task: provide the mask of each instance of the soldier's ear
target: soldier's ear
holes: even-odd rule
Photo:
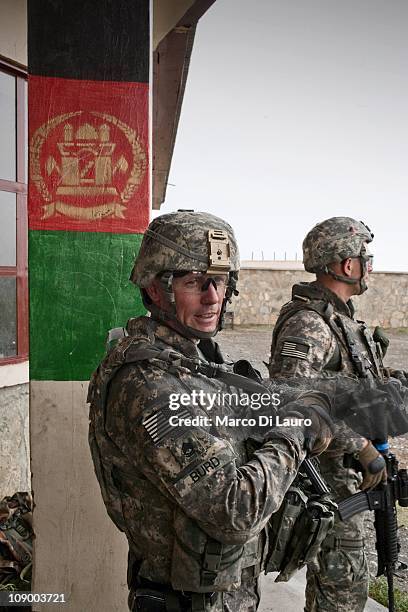
[[[341,263],[341,270],[344,276],[348,276],[349,277],[353,276],[353,262],[352,258],[346,258],[348,259],[344,259]]]
[[[151,285],[145,288],[145,290],[154,305],[161,307],[162,306],[163,294],[163,290],[159,283],[155,280],[151,283]]]

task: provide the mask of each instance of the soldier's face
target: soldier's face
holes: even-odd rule
[[[360,280],[354,284],[354,291],[349,295],[358,295],[367,289],[369,279],[369,275],[373,269],[373,257],[366,244],[364,244],[363,254],[365,261],[364,265],[360,257],[349,258],[342,263],[343,269],[343,274],[351,278],[360,279],[364,282],[364,289],[362,289]],[[363,264],[364,266],[364,275],[363,272]]]
[[[196,273],[190,273],[181,277],[173,279],[172,289],[174,293],[177,318],[182,324],[203,332],[214,332],[217,328],[228,279],[228,275],[220,275],[214,277],[214,282],[204,282],[199,290],[191,286],[196,280],[193,275]],[[156,280],[146,289],[150,297],[157,307],[165,311],[170,311],[171,308],[168,297],[160,281]]]
[[[373,260],[374,256],[370,250],[366,242],[364,245],[364,254],[366,261],[366,275],[367,279],[369,274],[373,271]]]
[[[366,243],[364,244],[363,255],[365,260],[365,264],[364,266],[365,270],[363,280],[367,283],[369,279],[369,275],[373,269],[373,256],[370,251]],[[352,276],[361,276],[362,272],[362,262],[359,256],[358,258],[351,258],[352,264]]]
[[[203,332],[213,332],[217,327],[223,300],[225,293],[225,282],[218,282],[216,276],[214,282],[204,283],[202,291],[192,291],[188,289],[194,279],[191,274],[173,280],[173,290],[175,298],[176,310],[178,320],[183,324]]]

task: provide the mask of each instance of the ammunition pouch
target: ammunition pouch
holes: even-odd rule
[[[328,550],[336,550],[338,549],[346,551],[353,551],[357,550],[364,549],[365,545],[364,539],[352,539],[338,538],[330,534],[326,539],[322,547],[323,549]]]
[[[241,585],[242,572],[247,568],[253,569],[252,576],[260,575],[263,551],[260,536],[255,536],[243,545],[224,544],[208,536],[196,523],[181,511],[177,509],[175,513],[174,526],[174,545],[172,557],[171,578],[171,584],[177,590],[205,593],[223,591],[234,591],[239,589]]]
[[[295,572],[307,564],[317,564],[317,556],[325,539],[332,528],[334,523],[334,513],[336,506],[328,495],[308,495],[300,484],[301,478],[300,475],[287,492],[280,508],[272,517],[269,524],[269,533],[271,545],[266,565],[265,572],[280,572],[274,582],[288,581]]]
[[[376,326],[373,333],[372,337],[378,348],[380,349],[382,358],[385,357],[387,351],[390,343],[390,339],[387,336],[382,328],[378,326]]]

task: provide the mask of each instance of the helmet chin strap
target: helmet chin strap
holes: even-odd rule
[[[363,294],[368,288],[365,278],[367,270],[367,263],[365,258],[360,255],[359,258],[361,266],[361,277],[349,277],[342,275],[337,274],[334,272],[326,265],[323,269],[324,272],[329,275],[336,280],[350,285],[354,285],[358,284],[359,288],[359,291],[357,295]]]
[[[145,305],[150,311],[154,319],[167,325],[171,324],[170,326],[183,336],[192,339],[207,339],[215,336],[219,329],[219,323],[213,332],[207,332],[201,331],[186,325],[180,322],[176,314],[159,308],[153,304],[145,304]]]
[[[166,278],[167,285],[165,289],[169,299],[169,310],[164,310],[153,304],[144,289],[141,290],[143,303],[146,308],[150,311],[154,319],[165,324],[171,323],[171,327],[184,336],[191,339],[208,339],[214,337],[223,327],[223,320],[226,308],[228,302],[231,303],[231,299],[233,295],[238,295],[236,288],[237,279],[234,273],[230,273],[230,277],[222,304],[218,321],[216,328],[211,332],[205,332],[183,324],[177,317],[174,294],[170,289]]]

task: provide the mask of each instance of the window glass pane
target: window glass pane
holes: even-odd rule
[[[27,182],[28,166],[28,97],[27,95],[28,91],[27,80],[24,83],[24,141],[24,182]]]
[[[13,356],[17,354],[16,318],[16,277],[0,277],[0,358]]]
[[[0,191],[0,266],[16,266],[16,195],[12,193]]]
[[[0,132],[1,136],[0,141],[0,179],[12,180],[16,180],[16,96],[15,77],[4,73],[0,72]]]

